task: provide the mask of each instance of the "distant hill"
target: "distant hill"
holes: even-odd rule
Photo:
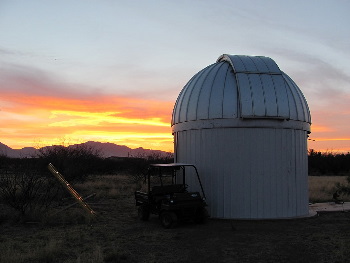
[[[73,147],[79,145],[85,145],[93,148],[100,151],[103,157],[113,157],[111,156],[120,157],[142,157],[156,154],[163,156],[169,155],[169,152],[166,152],[158,150],[145,149],[141,147],[134,149],[132,149],[126,146],[109,143],[105,143],[90,141],[87,142],[68,146],[69,147]],[[0,155],[4,155],[13,158],[17,158],[34,157],[37,153],[37,149],[31,147],[27,147],[20,149],[13,149],[4,144],[0,142]],[[45,146],[48,147],[53,147],[51,146]]]
[[[32,147],[27,147],[20,149],[13,149],[4,144],[3,145],[0,141],[0,155],[4,155],[13,158],[18,158],[31,157],[35,155],[37,150],[38,149],[36,149]]]

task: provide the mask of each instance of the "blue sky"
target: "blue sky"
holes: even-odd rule
[[[28,94],[43,96],[55,95],[64,98],[87,98],[103,96],[117,96],[174,103],[181,89],[192,76],[207,65],[214,63],[221,54],[258,55],[271,57],[301,88],[309,104],[313,121],[311,137],[317,142],[310,142],[310,147],[325,150],[350,151],[350,107],[348,102],[350,98],[350,15],[350,2],[346,1],[152,1],[50,1],[0,0],[0,92],[11,90],[17,91],[24,96]],[[7,121],[1,114],[10,110],[5,106],[11,104],[11,96],[2,99],[0,94],[0,123]],[[16,112],[17,119],[21,120],[29,117]],[[4,139],[10,133],[2,130]],[[20,85],[18,79],[25,80]],[[25,81],[32,84],[24,85]]]

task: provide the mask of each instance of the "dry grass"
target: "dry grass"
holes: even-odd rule
[[[85,213],[79,206],[72,207],[53,217],[47,218],[47,222],[35,224],[17,224],[6,222],[6,215],[0,225],[1,234],[0,239],[0,262],[34,262],[38,263],[55,262],[75,263],[86,262],[231,262],[239,258],[244,262],[293,262],[292,257],[298,262],[329,262],[333,259],[343,262],[349,258],[349,237],[347,233],[349,218],[349,213],[340,214],[336,216],[330,215],[325,215],[311,219],[284,221],[239,221],[211,220],[205,225],[184,224],[177,229],[164,230],[160,225],[157,217],[153,216],[149,222],[142,222],[137,219],[133,193],[141,186],[135,183],[126,175],[107,175],[105,176],[91,177],[86,183],[72,185],[83,197],[95,192],[96,196],[87,201],[98,214],[97,219],[93,222],[89,222]],[[331,200],[336,183],[346,183],[346,177],[321,176],[323,177],[309,177],[310,200],[314,202],[327,201]],[[299,261],[301,256],[305,257],[304,261]],[[333,237],[334,232],[338,235]]]
[[[112,199],[117,199],[134,192],[140,185],[132,182],[132,178],[127,175],[104,175],[100,176],[91,176],[86,182],[79,184],[73,185],[79,193],[84,196],[88,195],[92,193],[96,193],[96,198],[99,199],[103,198],[103,199],[107,198]]]
[[[337,183],[343,184],[347,184],[346,177],[347,176],[310,176],[308,177],[309,183],[309,198],[310,202],[323,202],[332,201],[332,196],[335,191],[336,191],[336,187]],[[346,201],[350,201],[350,197],[348,196],[343,196],[340,198]]]
[[[106,199],[104,198],[113,199],[118,199],[131,194],[136,190],[137,190],[141,187],[141,183],[134,183],[130,177],[126,175],[105,175],[103,176],[95,177],[91,177],[88,181],[82,184],[78,184],[74,186],[81,194],[85,196],[94,192],[96,192],[96,198],[99,199]],[[309,198],[310,202],[323,202],[332,201],[332,195],[336,190],[336,186],[338,183],[343,184],[347,184],[346,176],[308,176],[309,184]],[[350,197],[342,196],[343,200],[350,201]]]
[[[6,247],[4,247],[1,251],[0,261],[9,263],[28,262],[35,262],[39,263],[43,262],[57,262],[60,257],[62,247],[61,242],[53,239],[51,239],[46,243],[38,241],[36,245],[32,244],[28,244],[28,247],[26,248],[14,240],[6,243]]]

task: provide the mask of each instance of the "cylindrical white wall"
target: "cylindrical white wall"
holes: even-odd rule
[[[245,218],[249,219],[280,218],[303,216],[308,215],[308,189],[306,131],[289,129],[259,128],[218,128],[214,129],[206,129],[182,131],[174,133],[176,146],[175,150],[177,162],[195,163],[198,168],[207,197],[208,209],[211,216],[217,218]],[[195,180],[188,185],[196,185]]]

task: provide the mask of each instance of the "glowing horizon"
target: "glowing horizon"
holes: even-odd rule
[[[170,123],[174,102],[118,96],[93,94],[81,96],[77,96],[67,93],[60,94],[56,97],[39,94],[28,94],[14,90],[6,90],[0,96],[1,109],[0,120],[2,124],[0,128],[1,142],[14,149],[20,149],[26,147],[39,147],[62,144],[63,140],[67,145],[92,141],[113,143],[134,148],[142,147],[148,149],[159,150],[173,152],[174,147]],[[310,126],[312,131],[308,145],[308,149],[324,152],[345,153],[350,152],[350,138],[346,131],[337,131],[323,116],[323,112],[316,109],[312,115],[315,123]],[[57,88],[45,87],[53,94],[58,93]],[[335,111],[334,116],[339,116]],[[332,122],[337,118],[333,117]]]
[[[173,138],[170,125],[171,116],[174,102],[116,96],[96,95],[85,96],[81,98],[58,97],[39,95],[18,94],[14,91],[8,91],[2,94],[0,101],[2,105],[0,120],[2,124],[0,129],[1,135],[1,142],[14,149],[20,149],[26,147],[39,147],[64,144],[69,145],[90,141],[114,143],[132,148],[142,147],[148,149],[161,150],[173,153]],[[336,130],[323,121],[311,125],[312,132],[308,144],[308,149],[324,152],[346,153],[350,151],[349,143],[350,139],[346,134],[338,132],[339,137],[332,137]],[[316,119],[320,114],[315,114]]]
[[[311,112],[312,124],[307,148],[319,151],[350,152],[350,72],[347,24],[350,24],[349,8],[350,2],[334,2],[321,0],[316,3],[307,1],[274,1],[267,3],[255,0],[236,3],[232,1],[166,1],[159,3],[150,3],[146,1],[115,3],[111,1],[95,1],[88,4],[81,0],[69,2],[69,11],[66,1],[49,2],[33,0],[29,1],[6,1],[1,5],[0,74],[0,141],[12,148],[18,148],[57,144],[65,137],[74,144],[91,140],[115,143],[128,146],[173,151],[173,141],[170,124],[173,106],[183,86],[198,72],[215,61],[221,54],[253,55],[270,57],[293,79],[305,96]]]
[[[35,96],[23,97],[9,93],[5,96],[1,96],[1,101],[3,106],[0,120],[3,124],[0,130],[2,135],[1,142],[14,149],[20,149],[26,147],[38,147],[61,144],[63,140],[68,145],[89,141],[108,142],[133,148],[144,147],[142,148],[173,152],[173,138],[171,132],[170,121],[173,103],[168,102],[112,96],[92,96],[91,98],[79,99],[56,98],[41,96]]]

